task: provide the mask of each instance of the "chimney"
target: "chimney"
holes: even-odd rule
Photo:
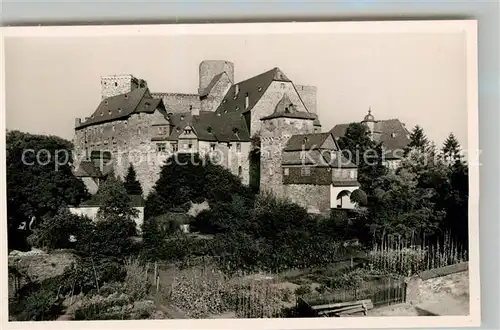
[[[191,116],[199,116],[200,114],[200,109],[197,107],[192,106],[194,105],[190,105],[190,108]]]

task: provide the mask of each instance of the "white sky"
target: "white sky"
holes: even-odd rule
[[[315,85],[318,89],[318,112],[325,131],[337,124],[362,120],[370,106],[376,119],[399,118],[410,129],[417,124],[422,126],[430,139],[440,146],[450,132],[454,133],[463,147],[467,148],[466,46],[464,33],[437,33],[306,34],[270,35],[200,35],[132,37],[9,37],[5,39],[6,97],[6,127],[34,133],[53,134],[69,139],[73,138],[74,118],[89,116],[100,102],[100,75],[128,73],[147,80],[151,92],[177,92],[196,93],[198,85],[198,64],[205,59],[221,59],[235,62],[235,81],[243,80],[278,66],[295,84]]]

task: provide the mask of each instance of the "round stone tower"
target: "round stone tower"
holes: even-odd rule
[[[201,91],[205,89],[210,83],[215,76],[225,71],[232,83],[234,80],[234,65],[232,62],[221,60],[205,60],[200,63],[199,68],[199,90]]]

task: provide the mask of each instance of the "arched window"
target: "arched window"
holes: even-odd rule
[[[238,168],[238,176],[241,177],[242,175],[242,168],[240,165]]]

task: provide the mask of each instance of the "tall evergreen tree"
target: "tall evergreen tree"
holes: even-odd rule
[[[130,164],[127,174],[125,178],[125,183],[124,183],[126,190],[129,195],[142,195],[143,191],[139,181],[137,179],[135,170],[132,164]]]
[[[445,141],[442,150],[441,150],[445,159],[452,163],[456,161],[460,161],[461,160],[460,153],[460,145],[453,133],[450,133],[446,140]]]
[[[422,153],[426,152],[428,147],[429,147],[429,141],[426,136],[422,128],[418,125],[416,125],[410,134],[410,142],[407,147],[406,152],[407,153],[413,150],[415,150]]]

